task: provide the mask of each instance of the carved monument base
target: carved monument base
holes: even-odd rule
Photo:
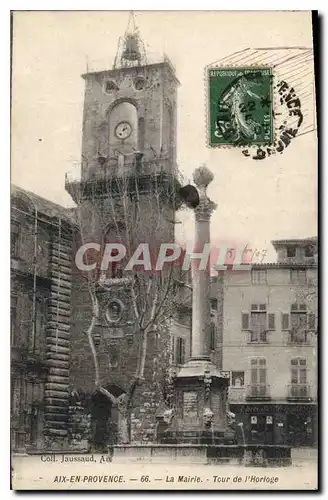
[[[160,433],[158,439],[161,443],[174,444],[182,443],[215,445],[220,444],[235,444],[234,432],[229,429],[226,416],[227,396],[230,373],[219,371],[207,357],[201,359],[191,359],[184,365],[174,379],[173,419],[167,429]]]

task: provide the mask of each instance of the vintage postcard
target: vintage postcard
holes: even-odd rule
[[[318,489],[318,408],[317,387],[318,357],[317,124],[316,119],[315,32],[318,28],[316,12],[300,11],[16,11],[12,12],[11,191],[11,481],[13,490],[312,490]]]

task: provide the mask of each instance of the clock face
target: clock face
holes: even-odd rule
[[[143,90],[145,86],[145,82],[144,78],[140,77],[137,77],[134,81],[134,85],[135,89],[139,91]]]
[[[118,124],[115,129],[115,134],[117,138],[122,140],[126,139],[131,135],[132,129],[130,123],[126,122],[122,122]]]

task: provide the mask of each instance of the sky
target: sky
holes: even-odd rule
[[[206,144],[206,125],[204,68],[211,63],[248,47],[312,47],[311,14],[307,12],[165,11],[142,11],[134,14],[150,60],[160,59],[165,52],[173,63],[181,85],[178,92],[178,128],[177,132],[178,164],[185,177],[191,182],[194,169],[204,162],[216,177],[207,190],[210,198],[218,204],[211,221],[211,238],[216,241],[246,242],[250,248],[268,251],[265,260],[275,261],[275,254],[270,240],[286,238],[300,238],[317,235],[317,140],[315,131],[296,137],[283,154],[260,161],[245,158],[238,149],[209,149]],[[13,34],[11,180],[15,184],[65,206],[72,206],[73,202],[64,187],[65,175],[80,158],[81,146],[84,80],[79,76],[87,71],[111,69],[117,49],[118,38],[124,34],[130,13],[115,11],[61,11],[15,12]],[[192,213],[185,211],[178,217],[181,223],[177,225],[178,240],[191,240],[194,229]]]

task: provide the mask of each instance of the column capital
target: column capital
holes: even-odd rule
[[[200,199],[200,202],[196,209],[194,210],[195,214],[196,221],[209,221],[212,214],[215,210],[217,206],[217,204],[215,203],[206,196],[205,197]]]
[[[207,187],[212,181],[214,177],[212,172],[204,165],[202,165],[194,171],[194,181],[199,191],[200,202],[195,211],[196,221],[209,221],[212,213],[217,207],[216,203],[209,199],[207,195]]]

